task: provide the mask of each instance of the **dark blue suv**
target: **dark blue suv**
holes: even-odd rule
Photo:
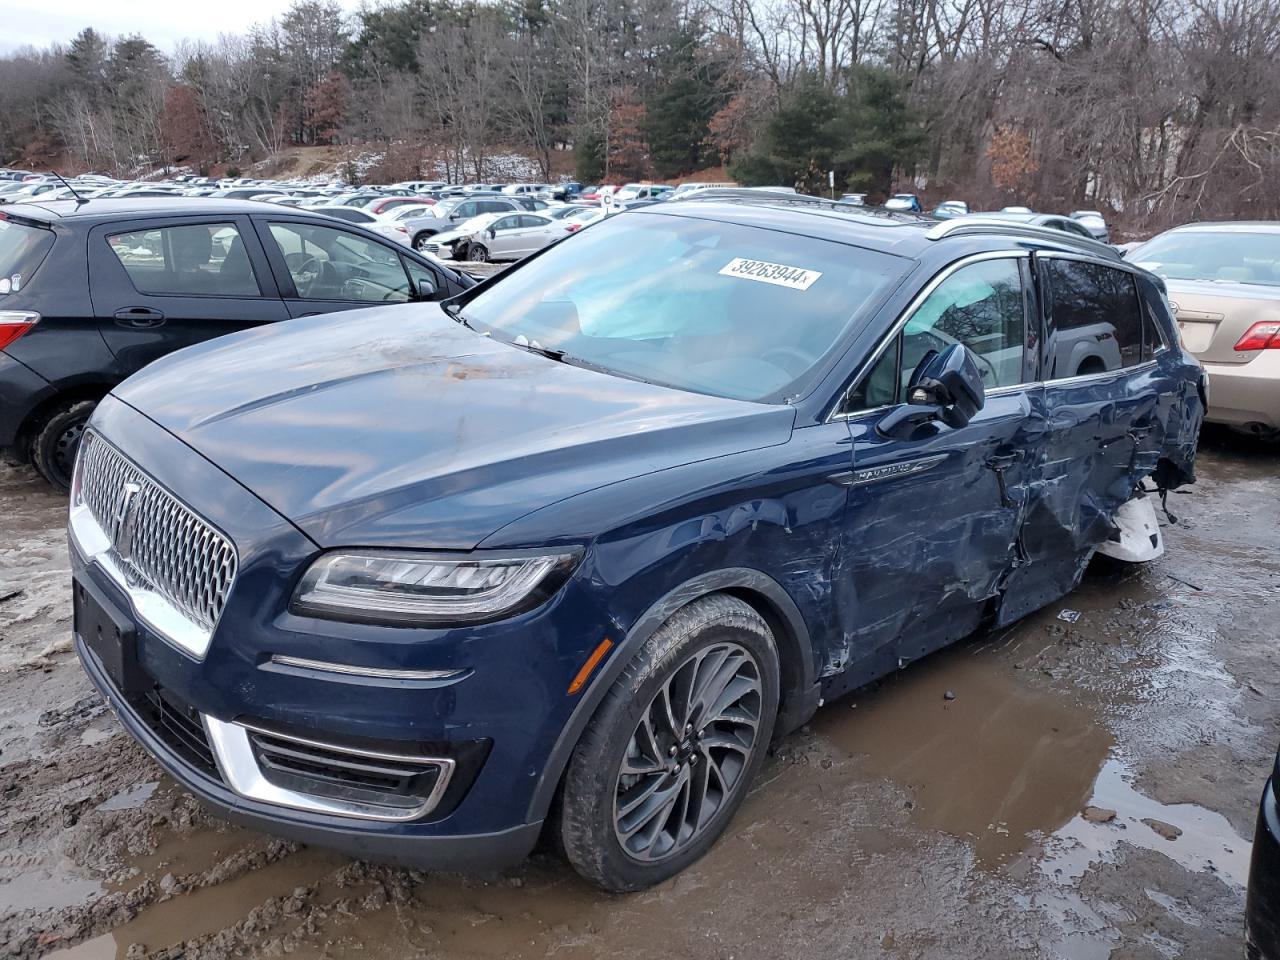
[[[1181,346],[1158,280],[1095,242],[1013,224],[931,220],[756,192],[708,194],[607,219],[451,300],[302,319],[212,341],[159,360],[99,404],[80,450],[70,505],[77,649],[89,674],[135,737],[182,783],[236,821],[380,860],[468,868],[518,861],[549,827],[578,871],[608,889],[635,890],[677,873],[709,849],[741,802],[771,740],[803,723],[822,703],[990,624],[1005,624],[1071,591],[1095,550],[1123,535],[1116,518],[1141,500],[1145,478],[1164,490],[1190,481],[1205,397],[1202,370]]]

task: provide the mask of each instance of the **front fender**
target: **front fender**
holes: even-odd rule
[[[588,687],[554,745],[535,788],[526,817],[528,824],[545,819],[568,761],[585,728],[616,679],[647,640],[681,607],[711,593],[726,592],[749,597],[771,622],[783,661],[792,667],[793,677],[783,673],[783,700],[774,734],[781,735],[801,725],[818,706],[819,687],[816,680],[812,646],[807,626],[795,602],[777,581],[759,570],[739,567],[715,570],[695,576],[669,591],[652,605],[635,622]]]

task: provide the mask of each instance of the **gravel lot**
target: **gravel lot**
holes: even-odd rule
[[[1280,453],[1210,433],[1203,441],[1199,483],[1169,502],[1180,523],[1165,528],[1168,553],[1139,572],[1095,565],[1072,596],[1002,632],[985,634],[823,708],[810,726],[779,744],[754,792],[721,843],[688,873],[648,893],[624,897],[599,895],[547,853],[500,877],[470,878],[375,867],[219,823],[173,783],[125,736],[82,674],[70,648],[64,503],[24,468],[0,468],[0,957],[99,958],[269,956],[404,958],[626,957],[787,958],[1240,958],[1243,887],[1257,801],[1279,738],[1280,661],[1275,652],[1280,611]],[[1057,619],[1063,607],[1081,613],[1074,625]]]

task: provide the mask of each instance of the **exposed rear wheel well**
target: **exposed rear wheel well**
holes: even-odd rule
[[[41,403],[29,413],[18,432],[15,447],[25,457],[31,441],[51,415],[60,409],[82,401],[99,402],[109,393],[113,384],[93,383],[74,386],[56,394]]]

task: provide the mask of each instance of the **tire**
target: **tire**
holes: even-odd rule
[[[779,666],[775,640],[767,624],[747,603],[727,595],[713,594],[682,607],[641,647],[611,687],[583,734],[569,762],[562,787],[556,825],[564,855],[577,872],[606,891],[637,891],[674,876],[704,855],[724,831],[745,796],[764,759],[773,730],[779,702]],[[690,690],[714,691],[721,681],[732,701],[709,723],[706,708],[685,709]],[[701,794],[700,815],[693,817],[691,799]],[[688,719],[678,744],[670,733]],[[745,718],[755,715],[754,733]],[[674,713],[674,725],[660,718]]]
[[[60,406],[41,424],[31,443],[30,458],[35,469],[53,486],[65,492],[69,490],[76,452],[85,427],[96,405],[96,401],[82,400]]]
[[[422,231],[415,235],[412,240],[412,247],[420,253],[424,253],[426,245],[431,242],[431,238],[435,235],[433,233]]]
[[[467,248],[466,257],[467,261],[483,263],[488,261],[489,257],[487,249],[482,245],[473,243]]]

